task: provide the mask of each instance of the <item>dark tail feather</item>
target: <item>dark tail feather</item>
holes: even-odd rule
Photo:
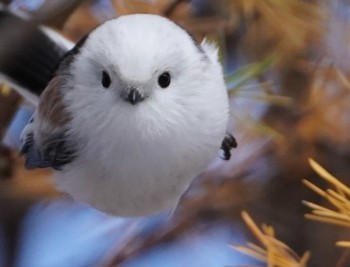
[[[14,14],[7,10],[0,9],[0,73],[11,83],[30,92],[30,93],[38,96],[43,91],[63,56],[68,51],[67,47],[52,40],[47,33],[33,23],[19,16]]]

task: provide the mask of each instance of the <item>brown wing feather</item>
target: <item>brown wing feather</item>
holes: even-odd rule
[[[40,98],[38,109],[39,114],[40,118],[49,122],[55,127],[61,127],[68,124],[67,123],[71,120],[71,116],[66,107],[63,101],[63,94],[62,89],[64,85],[64,80],[58,76],[55,76],[49,83]]]

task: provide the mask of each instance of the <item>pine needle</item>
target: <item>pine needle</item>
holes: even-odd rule
[[[303,201],[303,204],[312,209],[311,214],[305,214],[306,218],[314,220],[325,223],[332,224],[343,227],[350,228],[350,188],[346,185],[341,182],[327,171],[313,159],[309,159],[309,163],[310,165],[316,173],[333,187],[333,189],[328,189],[324,190],[318,187],[307,180],[303,180],[303,183],[313,191],[322,197],[326,200],[333,205],[333,209],[329,209],[319,205],[307,201]],[[350,248],[350,241],[337,241],[336,246]]]
[[[301,258],[289,247],[284,243],[275,238],[275,232],[273,227],[265,224],[262,225],[261,229],[255,224],[251,217],[247,213],[243,211],[242,213],[242,217],[244,221],[252,233],[260,242],[263,246],[260,246],[250,243],[247,244],[247,246],[236,246],[232,245],[233,248],[258,260],[264,262],[269,266],[278,267],[305,267],[310,257],[310,252],[305,252]]]

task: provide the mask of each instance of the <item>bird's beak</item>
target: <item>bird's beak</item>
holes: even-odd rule
[[[132,89],[127,92],[125,92],[122,94],[122,98],[126,101],[132,104],[133,105],[135,105],[140,102],[144,100],[145,98],[145,96],[140,93],[137,89],[132,88]]]

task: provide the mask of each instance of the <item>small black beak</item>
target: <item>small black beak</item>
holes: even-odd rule
[[[142,101],[145,97],[142,95],[140,93],[137,89],[131,89],[129,92],[124,94],[123,97],[125,100],[129,102],[133,105],[134,105]]]

